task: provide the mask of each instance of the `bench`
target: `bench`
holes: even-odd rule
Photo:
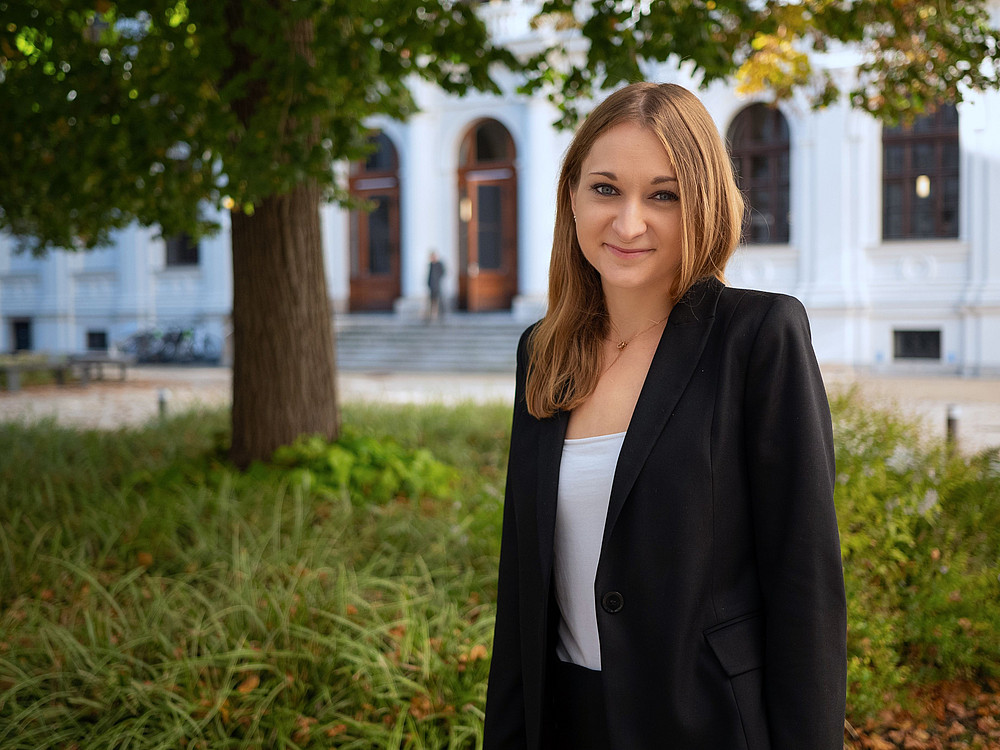
[[[5,375],[8,392],[20,391],[23,372],[50,372],[58,385],[65,385],[69,375],[76,375],[81,385],[85,386],[93,379],[103,379],[105,375],[105,368],[117,369],[120,381],[125,381],[128,365],[134,363],[131,359],[117,356],[87,354],[42,358],[14,357],[0,360],[0,374]]]
[[[82,385],[87,385],[91,379],[104,380],[105,368],[118,370],[119,379],[125,382],[128,365],[133,364],[133,360],[124,357],[105,355],[89,354],[85,355],[71,355],[67,361],[68,366],[76,372]]]
[[[22,361],[6,361],[0,362],[0,374],[5,375],[7,390],[12,392],[20,390],[22,374],[29,372],[51,372],[59,385],[65,384],[70,369],[65,361],[56,359],[44,360],[31,359]]]

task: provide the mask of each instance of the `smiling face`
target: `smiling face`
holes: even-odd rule
[[[578,183],[571,194],[577,237],[585,258],[599,273],[606,294],[614,289],[669,293],[681,261],[683,226],[677,174],[662,144],[654,133],[633,122],[625,122],[611,128],[597,139],[583,162]]]

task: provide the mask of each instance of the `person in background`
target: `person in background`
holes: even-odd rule
[[[442,299],[442,281],[445,274],[445,266],[435,251],[431,251],[429,258],[428,275],[429,304],[427,315],[427,320],[441,320],[443,316]]]
[[[739,241],[744,207],[728,155],[709,113],[692,93],[674,84],[637,83],[619,90],[594,109],[575,136],[564,158],[558,188],[547,314],[521,337],[504,509],[494,641],[486,704],[484,747],[649,750],[842,750],[846,687],[846,604],[833,492],[835,471],[830,411],[802,304],[792,296],[726,287],[723,272]]]

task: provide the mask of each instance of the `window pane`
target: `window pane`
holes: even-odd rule
[[[371,199],[377,204],[368,216],[369,234],[369,273],[373,275],[388,274],[392,272],[392,249],[390,218],[390,198],[386,196],[377,196]]]
[[[14,351],[26,351],[33,349],[31,320],[13,320],[13,333]]]
[[[788,242],[789,238],[789,227],[790,215],[788,200],[788,191],[777,192],[775,211],[776,219],[773,225],[771,242]]]
[[[197,265],[199,262],[199,244],[186,234],[179,234],[166,239],[166,266],[173,266]]]
[[[942,181],[942,191],[939,236],[946,237],[958,237],[959,183],[959,179],[955,177],[945,177]]]
[[[903,218],[902,207],[903,203],[902,186],[898,183],[885,183],[883,191],[883,234],[886,239],[903,238]]]
[[[772,207],[771,192],[764,189],[756,189],[751,192],[750,196],[753,209],[757,211],[765,212],[770,211]]]
[[[919,173],[926,173],[934,169],[934,146],[931,144],[915,144],[912,148],[912,152],[911,156],[912,162],[912,168]]]
[[[477,189],[478,207],[478,263],[481,270],[496,270],[501,267],[502,253],[501,186],[493,185],[478,185]]]
[[[353,209],[350,213],[350,238],[351,274],[356,277],[361,274],[360,243],[361,212]]]
[[[934,237],[934,206],[931,197],[923,198],[914,196],[912,216],[912,236],[920,238]]]
[[[365,164],[365,171],[371,172],[394,171],[396,168],[396,156],[395,149],[388,137],[381,133],[379,133],[370,139],[370,143],[375,146],[376,150],[367,157]]]
[[[88,351],[107,351],[108,347],[107,336],[107,331],[103,330],[90,330],[86,332],[87,346]]]
[[[941,334],[940,330],[916,331],[906,331],[894,330],[894,359],[941,359]]]
[[[950,141],[942,144],[942,168],[945,170],[952,170],[957,171],[959,168],[959,146],[957,141]]]
[[[751,215],[749,233],[750,240],[756,243],[767,243],[771,241],[770,224],[770,216],[754,211]]]
[[[883,170],[886,175],[894,175],[902,172],[904,164],[904,150],[902,146],[898,145],[890,145],[885,147],[883,161]]]
[[[476,131],[476,158],[478,162],[507,160],[513,158],[513,154],[509,154],[509,139],[506,129],[496,121],[486,121],[479,126]]]
[[[744,159],[741,155],[732,154],[732,161],[734,173],[738,185],[742,185],[743,174],[744,164],[743,166]]]
[[[938,114],[939,126],[943,129],[958,130],[958,115],[957,108],[953,105],[948,104],[941,107]]]
[[[763,155],[754,155],[751,160],[751,168],[752,178],[755,182],[760,181],[766,181],[770,174],[770,166],[768,157]]]

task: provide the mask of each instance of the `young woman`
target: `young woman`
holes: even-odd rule
[[[497,618],[486,709],[485,748],[595,748],[699,750],[841,750],[843,742],[846,607],[833,495],[834,469],[830,414],[803,306],[792,297],[724,287],[723,271],[739,239],[743,207],[726,150],[708,113],[695,96],[677,85],[641,83],[616,91],[588,116],[565,156],[559,183],[547,315],[521,337],[499,575]]]

